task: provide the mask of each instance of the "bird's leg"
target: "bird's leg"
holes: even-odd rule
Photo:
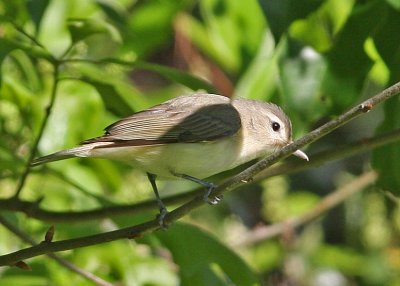
[[[216,187],[216,185],[210,182],[205,181],[185,174],[173,174],[176,176],[181,178],[186,179],[199,184],[205,187],[206,187],[206,191],[203,197],[205,202],[209,203],[209,204],[213,205],[217,204],[222,200],[223,196],[217,196],[211,199],[209,196],[211,196],[210,195]]]
[[[167,228],[167,226],[164,221],[164,219],[166,215],[168,212],[166,208],[159,195],[158,189],[156,183],[156,175],[149,173],[147,173],[148,178],[152,186],[159,208],[160,213],[159,214],[157,217],[161,228]]]

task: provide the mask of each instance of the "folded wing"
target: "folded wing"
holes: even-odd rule
[[[229,99],[221,96],[205,94],[198,94],[198,95],[179,97],[141,112],[136,113],[107,127],[105,135],[82,142],[82,144],[86,144],[98,142],[112,142],[115,144],[107,145],[100,145],[99,148],[122,146],[134,146],[160,144],[175,143],[183,142],[190,143],[211,141],[235,134],[241,128],[241,120],[238,112],[230,103]]]

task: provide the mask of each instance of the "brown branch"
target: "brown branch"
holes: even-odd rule
[[[0,199],[0,210],[5,211],[15,211],[24,213],[28,216],[42,221],[55,223],[56,222],[66,222],[73,223],[80,222],[84,220],[93,220],[119,216],[128,215],[133,215],[157,208],[157,203],[153,200],[148,200],[138,203],[126,205],[119,205],[95,208],[96,209],[81,211],[53,211],[40,208],[40,202],[34,202],[12,198],[10,199]],[[319,166],[331,161],[345,158],[388,144],[399,141],[400,139],[400,128],[392,132],[340,146],[311,155],[312,160],[306,164],[300,160],[295,160],[287,161],[279,165],[276,165],[262,171],[254,177],[254,181],[264,180],[264,179],[284,174],[289,174],[299,172]],[[189,200],[202,191],[199,188],[192,191],[163,198],[163,202],[167,205],[179,204]]]
[[[91,273],[80,268],[66,260],[53,253],[50,253],[46,255],[61,265],[71,271],[74,272],[97,285],[102,286],[114,286],[114,285]],[[6,228],[24,241],[32,245],[37,245],[37,243],[26,233],[12,224],[7,219],[0,215],[0,223]]]
[[[126,205],[119,205],[95,208],[95,209],[83,211],[53,211],[40,208],[41,198],[38,202],[33,202],[20,199],[11,198],[9,199],[0,199],[0,211],[16,211],[24,213],[28,216],[46,222],[59,222],[78,223],[87,220],[93,220],[106,218],[125,215],[132,215],[145,212],[146,211],[158,208],[156,201],[152,199],[137,203]],[[178,204],[193,198],[199,191],[195,190],[193,191],[184,193],[164,198],[163,201],[166,205]]]
[[[237,175],[220,184],[211,195],[220,195],[242,185],[251,180],[258,173],[280,160],[288,156],[296,150],[319,139],[323,136],[362,114],[369,111],[379,103],[392,97],[400,92],[400,82],[399,82],[380,93],[353,108],[306,135],[300,139],[253,165]],[[52,252],[67,250],[103,243],[125,238],[135,238],[156,230],[160,228],[157,218],[150,221],[131,227],[89,236],[60,241],[44,243],[8,254],[0,256],[0,265],[12,265],[21,260]],[[166,215],[164,222],[169,224],[181,218],[191,211],[205,204],[202,193],[195,197],[195,198],[181,206]]]
[[[370,171],[355,179],[346,185],[326,196],[314,207],[309,211],[298,217],[292,218],[282,222],[271,225],[262,226],[257,228],[243,238],[235,242],[235,245],[240,246],[244,246],[254,244],[279,235],[312,221],[319,217],[324,213],[340,204],[346,199],[352,195],[363,190],[368,186],[374,183],[378,177],[377,173],[373,171]]]

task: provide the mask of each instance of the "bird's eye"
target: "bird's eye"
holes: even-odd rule
[[[275,122],[273,122],[272,125],[272,129],[275,131],[279,131],[281,126],[280,125],[279,123]]]

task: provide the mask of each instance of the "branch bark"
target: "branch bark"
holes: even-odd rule
[[[225,181],[218,186],[212,194],[217,196],[234,189],[252,180],[255,175],[282,159],[288,156],[296,150],[315,141],[362,114],[368,112],[378,104],[392,97],[400,92],[400,82],[399,82],[351,109],[320,127],[309,133],[300,139],[253,165],[237,175]],[[21,260],[48,253],[78,248],[125,238],[135,238],[143,235],[160,228],[157,218],[150,221],[131,227],[104,233],[72,239],[60,241],[42,243],[38,245],[0,256],[0,265],[12,265]],[[201,194],[166,215],[165,222],[169,224],[181,218],[194,209],[204,205],[203,195]]]
[[[114,284],[110,283],[95,275],[78,267],[75,265],[53,253],[49,253],[48,256],[67,269],[75,273],[92,282],[96,285],[103,286],[114,286]],[[23,231],[12,224],[7,219],[0,215],[0,223],[11,232],[17,236],[24,241],[32,245],[38,244],[27,234]]]
[[[112,217],[127,215],[133,215],[158,208],[155,200],[148,200],[138,203],[126,205],[118,205],[105,207],[101,207],[90,210],[80,211],[53,211],[44,209],[40,207],[40,202],[35,202],[13,198],[8,199],[0,199],[0,211],[11,211],[24,213],[29,217],[43,221],[53,223],[62,222],[75,223],[87,220],[96,220]],[[266,169],[254,176],[254,181],[258,181],[275,176],[299,172],[319,166],[331,161],[342,159],[388,144],[396,142],[400,140],[400,128],[392,132],[340,146],[311,155],[312,160],[306,164],[300,160],[295,160],[287,161],[279,165],[276,165]],[[201,191],[199,188],[191,191],[163,198],[163,202],[167,205],[179,204],[188,201]]]

